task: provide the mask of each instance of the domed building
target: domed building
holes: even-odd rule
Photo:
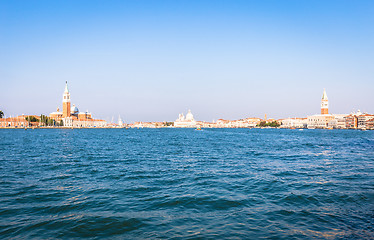
[[[74,103],[72,107],[71,106],[71,110],[70,113],[71,111],[71,115],[78,114],[79,110],[75,105]]]
[[[174,127],[181,128],[193,128],[197,127],[197,124],[192,113],[191,114],[191,110],[188,110],[188,114],[187,112],[186,117],[184,117],[183,113],[179,114],[179,118],[174,122]]]
[[[188,110],[188,112],[185,119],[187,121],[195,121],[192,112],[191,114],[191,110]]]
[[[61,113],[59,108],[57,108],[57,111],[50,114],[50,118],[55,119],[53,120],[60,122],[62,119],[63,123],[63,126],[68,127],[105,127],[106,125],[106,121],[92,118],[92,114],[87,111],[85,112],[79,112],[79,110],[75,104],[71,107],[70,102],[70,93],[68,89],[67,82],[66,83],[65,90],[63,94],[63,110]]]

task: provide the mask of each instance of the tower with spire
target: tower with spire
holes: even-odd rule
[[[328,100],[327,95],[325,89],[324,90],[321,102],[321,113],[322,115],[327,114],[328,114]]]
[[[71,115],[71,109],[70,94],[68,88],[67,82],[66,80],[65,92],[64,90],[63,97],[63,118],[70,117]]]

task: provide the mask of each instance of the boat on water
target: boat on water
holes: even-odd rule
[[[198,126],[195,130],[202,130],[201,127],[202,126]]]

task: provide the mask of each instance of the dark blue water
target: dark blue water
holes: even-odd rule
[[[48,129],[33,130],[0,130],[0,239],[45,239],[49,238],[68,239],[86,238],[101,239],[254,239],[260,238],[285,239],[374,239],[374,131],[324,130],[234,129],[206,129],[199,131],[192,129]]]

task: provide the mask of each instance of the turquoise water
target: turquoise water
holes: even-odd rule
[[[255,239],[262,238],[285,239],[374,239],[374,131],[328,130],[230,129],[205,129],[201,131],[189,129],[36,129],[32,130],[0,130],[0,238],[5,239],[45,239],[49,238],[68,239],[86,238],[99,239]]]

